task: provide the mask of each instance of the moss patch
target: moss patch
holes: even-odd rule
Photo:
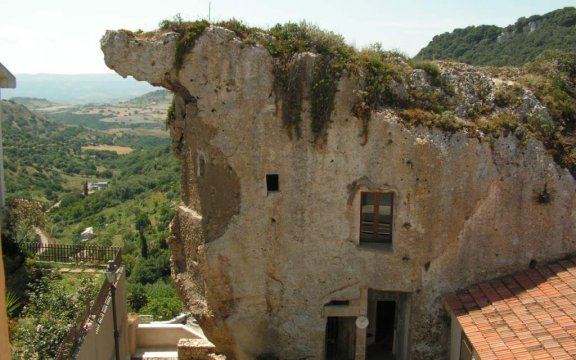
[[[275,79],[274,88],[276,95],[276,101],[282,100],[281,112],[282,122],[290,137],[294,136],[301,138],[301,127],[304,85],[305,79],[305,75],[302,62],[295,59],[291,62],[283,63],[277,63],[275,70]]]
[[[166,117],[165,121],[165,125],[166,129],[168,129],[176,119],[175,108],[175,97],[173,97],[170,105],[168,108]]]
[[[303,96],[294,94],[295,91],[304,92],[305,75],[302,63],[294,60],[297,53],[311,52],[319,55],[316,59],[313,71],[312,85],[310,90],[311,116],[311,127],[315,142],[324,133],[334,107],[334,101],[337,90],[338,83],[345,67],[349,62],[354,51],[352,47],[348,46],[342,37],[331,32],[326,32],[313,25],[304,22],[298,23],[278,24],[266,32],[276,39],[264,45],[276,59],[275,73],[276,77],[276,93],[282,100],[282,113],[283,123],[291,135],[294,129],[297,136],[301,136],[300,126]],[[293,76],[294,72],[299,76]],[[286,110],[286,106],[291,108]]]
[[[410,108],[400,111],[398,114],[401,119],[407,124],[411,126],[425,126],[431,128],[438,128],[448,132],[453,133],[467,127],[467,124],[459,121],[452,112],[447,111],[440,114],[436,114],[427,110],[416,108]]]
[[[315,142],[323,134],[330,120],[331,114],[334,108],[334,103],[339,80],[343,70],[343,65],[338,63],[338,60],[329,55],[323,55],[316,59],[314,70],[313,81],[311,89],[311,128]]]

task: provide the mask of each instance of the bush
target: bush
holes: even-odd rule
[[[53,359],[61,343],[72,327],[78,320],[78,315],[82,313],[86,303],[93,298],[97,290],[93,279],[88,277],[82,278],[79,286],[75,291],[71,292],[53,276],[49,275],[38,281],[32,286],[29,299],[16,326],[12,326],[11,340],[13,347],[13,354],[16,358],[29,359]]]
[[[140,284],[135,284],[129,283],[127,289],[128,294],[127,298],[129,306],[131,311],[135,312],[139,312],[142,307],[146,306],[148,302],[148,298],[144,287]]]
[[[494,101],[497,106],[501,107],[505,107],[510,106],[515,108],[521,105],[522,101],[521,97],[524,91],[518,84],[514,86],[502,86],[495,92],[494,97]]]
[[[506,136],[510,132],[515,130],[518,126],[518,120],[516,116],[507,112],[502,112],[484,121],[479,124],[479,129],[486,134],[492,134],[497,138],[502,130]]]
[[[432,85],[438,87],[442,85],[441,76],[441,72],[439,68],[436,64],[430,62],[420,61],[411,61],[410,64],[414,69],[420,69],[426,72],[430,76]]]
[[[159,274],[155,267],[154,259],[145,259],[147,260],[142,260],[136,263],[132,269],[130,277],[130,281],[142,284],[143,285],[153,283],[160,278]]]
[[[416,108],[408,109],[402,111],[398,114],[402,120],[403,120],[408,124],[414,126],[423,126],[432,127],[437,120],[438,116],[428,111]]]
[[[152,314],[155,320],[169,320],[173,318],[182,312],[182,303],[176,298],[156,298],[150,299],[146,306],[143,307],[140,311],[140,313],[145,314]]]

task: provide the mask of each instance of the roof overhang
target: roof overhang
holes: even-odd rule
[[[16,86],[16,79],[13,74],[0,63],[0,88],[15,88]]]

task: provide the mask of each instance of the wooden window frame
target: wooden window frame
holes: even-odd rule
[[[360,194],[360,202],[359,235],[359,243],[362,245],[375,244],[392,245],[393,241],[393,230],[394,208],[394,199],[395,195],[393,192],[379,191],[362,191]],[[380,195],[385,195],[390,196],[390,219],[388,223],[381,222],[379,213],[380,207]],[[369,222],[363,220],[363,206],[367,204],[367,198],[368,194],[373,194],[373,204],[372,221],[370,225]],[[369,232],[366,231],[366,226],[371,226],[373,231]],[[382,237],[378,239],[378,235],[382,235]]]

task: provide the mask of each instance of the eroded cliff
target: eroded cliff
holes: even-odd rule
[[[181,183],[182,201],[171,226],[172,271],[187,307],[195,314],[210,340],[231,358],[250,359],[270,352],[282,359],[325,358],[327,319],[335,311],[344,316],[361,316],[370,313],[369,290],[405,295],[405,359],[443,358],[447,348],[447,327],[442,306],[444,296],[469,285],[571,253],[576,250],[576,183],[570,172],[553,160],[570,157],[570,149],[555,149],[551,133],[561,130],[550,111],[528,90],[509,78],[500,79],[471,66],[449,62],[410,64],[406,59],[376,50],[358,55],[355,62],[348,62],[346,52],[317,52],[282,51],[282,37],[252,31],[248,34],[206,24],[190,35],[184,50],[182,29],[169,28],[155,33],[137,34],[125,31],[108,31],[101,41],[107,65],[116,72],[172,90],[176,98],[168,120],[175,155],[184,162]],[[391,245],[371,246],[359,242],[361,192],[391,193],[394,197]],[[355,330],[355,355],[362,358],[372,328]],[[267,188],[267,175],[277,175],[278,189]],[[342,307],[334,311],[334,300]]]

